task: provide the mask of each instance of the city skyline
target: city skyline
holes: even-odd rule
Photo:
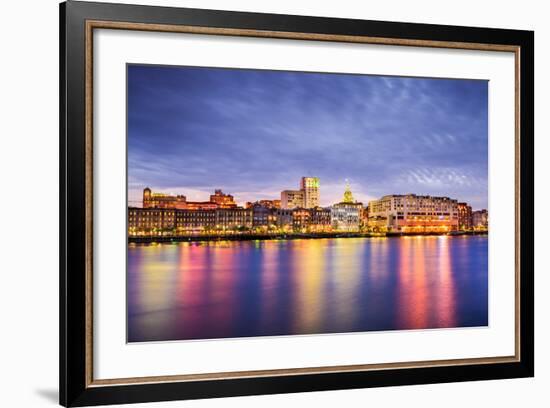
[[[154,187],[157,192],[184,194],[191,200],[206,201],[214,188],[221,188],[234,195],[237,204],[264,199],[279,199],[281,190],[299,188],[290,181],[305,176],[321,177],[320,206],[328,206],[340,200],[347,179],[357,200],[366,203],[385,195],[413,193],[427,195],[452,196],[477,208],[487,208],[487,81],[428,79],[338,74],[323,74],[246,70],[128,65],[128,177],[129,205],[137,205],[145,186]]]
[[[292,191],[286,190],[281,192],[281,200],[261,200],[246,203],[246,207],[238,206],[232,195],[217,188],[207,201],[191,201],[184,194],[170,195],[155,192],[148,187],[143,190],[143,204],[141,208],[129,206],[128,211],[128,231],[130,240],[176,239],[194,237],[215,237],[228,236],[244,239],[254,236],[270,237],[288,234],[298,235],[307,233],[309,237],[316,237],[320,234],[335,234],[348,233],[369,236],[384,234],[421,234],[432,233],[445,234],[452,233],[456,234],[487,233],[489,217],[486,209],[474,211],[468,204],[449,197],[423,196],[414,194],[385,196],[365,204],[356,201],[348,184],[341,200],[327,208],[314,205],[319,196],[319,179],[304,177],[300,181],[301,189]],[[285,197],[290,192],[293,198]]]
[[[212,192],[218,192],[231,195],[234,199],[233,193],[222,188],[216,187],[209,191],[205,191],[198,200],[182,191],[163,191],[157,188],[152,188],[146,185],[145,188],[140,190],[139,197],[132,201],[129,200],[128,207],[135,208],[142,208],[144,190],[148,190],[152,192],[174,197],[183,197],[189,201],[201,202],[205,203],[212,202]],[[356,199],[356,195],[350,184],[346,181],[342,187],[339,199],[327,205],[319,205],[318,208],[327,208],[339,203],[343,202],[348,191],[352,192],[354,198],[354,202],[360,203],[366,208],[371,201],[376,201],[387,196],[406,196],[410,195],[421,196],[429,196],[429,194],[422,194],[409,191],[407,192],[397,192],[386,194],[383,196],[372,198],[367,201],[363,201]],[[245,207],[249,204],[253,204],[262,201],[281,201],[282,192],[291,191],[288,189],[281,190],[280,196],[268,198],[253,198],[245,202],[240,202],[235,199],[234,201],[238,207]],[[462,203],[470,205],[470,203],[456,198],[449,195],[442,195],[438,197],[448,197]],[[487,207],[472,207],[473,211],[487,210]],[[301,206],[304,208],[310,208],[312,207]],[[319,178],[314,177],[319,181]]]

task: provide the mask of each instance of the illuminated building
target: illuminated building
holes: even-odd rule
[[[315,177],[302,177],[300,183],[300,190],[285,190],[281,192],[281,208],[286,209],[301,208],[305,208],[307,209],[319,206],[320,198],[320,185],[319,178]]]
[[[219,208],[219,205],[210,201],[200,202],[194,202],[188,201],[186,204],[185,209],[194,210],[213,210]]]
[[[210,196],[210,201],[187,201],[186,196],[182,195],[172,195],[161,193],[153,193],[150,188],[146,187],[143,192],[143,208],[163,208],[180,209],[203,210],[211,210],[219,208],[236,208],[237,204],[235,203],[232,195],[225,194],[220,190],[215,190],[215,194]]]
[[[265,200],[261,200],[254,202],[248,202],[245,204],[245,208],[251,208],[255,205],[259,205],[270,209],[281,208],[281,200],[267,200],[263,199]]]
[[[253,212],[253,226],[257,229],[265,231],[275,229],[292,230],[302,232],[314,232],[329,231],[331,226],[331,210],[318,207],[309,209],[301,208],[287,209],[273,208],[268,200],[263,200],[252,204],[247,208],[251,208]]]
[[[255,203],[251,208],[253,212],[253,227],[261,231],[266,231],[276,229],[281,230],[301,232],[325,232],[331,230],[331,210],[318,207],[310,209],[299,208],[289,209],[269,208]]]
[[[160,193],[153,193],[150,188],[146,187],[143,191],[143,200],[142,204],[143,208],[182,208],[180,209],[186,208],[186,197],[182,195],[172,195]]]
[[[253,216],[252,221],[253,227],[260,227],[266,230],[270,228],[275,228],[277,223],[276,220],[275,209],[264,205],[261,205],[258,201],[251,206]]]
[[[252,210],[240,208],[222,209],[165,209],[157,208],[153,209],[139,208],[128,208],[128,231],[130,236],[153,235],[171,235],[195,233],[201,232],[206,233],[213,232],[236,231],[244,231],[252,228]]]
[[[285,190],[281,192],[281,208],[285,209],[302,208],[304,207],[304,192],[301,190]]]
[[[236,230],[243,230],[252,228],[253,224],[253,214],[252,210],[248,209],[240,208],[232,208],[230,209],[219,209],[215,210],[216,220],[216,229],[229,230],[233,229]]]
[[[348,203],[343,202],[335,204],[331,207],[331,221],[332,229],[338,231],[358,231],[360,226],[360,216],[361,206],[354,203]]]
[[[195,234],[275,233],[288,232],[357,232],[361,231],[418,233],[429,232],[447,232],[459,230],[477,230],[486,231],[488,227],[488,210],[473,211],[469,205],[447,197],[420,196],[415,194],[397,195],[388,195],[373,201],[366,207],[355,200],[348,182],[346,186],[342,201],[327,208],[319,207],[319,178],[302,177],[300,190],[286,190],[281,193],[282,200],[261,200],[251,203],[247,203],[246,208],[238,207],[232,195],[223,193],[219,188],[210,197],[210,201],[187,201],[185,196],[154,193],[148,187],[143,190],[143,208],[128,207],[128,232],[130,236],[171,236]]]
[[[355,201],[353,197],[353,195],[350,188],[349,182],[346,182],[346,188],[344,194],[343,201],[341,202],[346,203],[354,203]]]
[[[311,216],[310,212],[306,209],[296,209],[292,211],[292,225],[294,230],[301,232],[306,232],[310,224],[310,220]]]
[[[276,225],[279,229],[288,230],[288,231],[293,230],[299,232],[326,232],[331,230],[331,210],[329,209],[317,207],[318,208],[306,209],[302,208],[290,209],[277,209],[273,210]]]
[[[473,211],[472,214],[472,227],[476,230],[486,230],[488,227],[488,212],[485,208],[481,210]]]
[[[234,201],[234,197],[233,196],[228,194],[224,194],[221,189],[216,189],[214,195],[210,195],[210,202],[215,203],[217,204],[219,208],[233,208],[237,207],[237,205]]]
[[[362,203],[356,202],[353,197],[349,184],[346,184],[346,188],[344,194],[343,201],[339,203],[335,204],[331,207],[331,221],[332,229],[338,231],[345,231],[352,232],[359,231],[360,227],[361,215],[363,208]]]
[[[164,235],[169,234],[174,230],[176,223],[176,209],[156,208],[128,208],[128,231],[129,235]]]
[[[280,200],[274,199],[276,200],[259,200],[258,202],[259,204],[268,208],[281,208],[281,200]]]
[[[279,229],[288,230],[286,229],[291,229],[293,222],[293,211],[289,209],[286,209],[283,208],[279,209],[275,209],[274,212],[276,225]]]
[[[375,231],[423,232],[445,232],[458,230],[458,205],[456,200],[445,197],[419,196],[414,194],[409,194],[405,195],[391,195],[385,196],[378,200],[371,201],[369,204],[369,216],[368,223],[369,227]]]
[[[315,177],[301,177],[300,189],[303,193],[303,208],[314,208],[319,206],[320,198],[320,185],[319,178]]]
[[[458,219],[458,226],[459,230],[470,230],[472,227],[472,208],[466,203],[457,203]]]
[[[363,231],[364,230],[367,228],[368,224],[369,209],[368,204],[366,207],[362,207],[360,214],[360,227]]]
[[[308,210],[310,214],[310,230],[314,232],[327,232],[332,230],[331,208],[323,208],[317,207]]]
[[[194,209],[192,210],[189,209],[185,210],[180,210],[176,211],[176,230],[178,234],[182,234],[211,231],[216,229],[216,210],[206,209]]]
[[[241,208],[232,208],[230,209],[218,209],[180,210],[176,211],[176,226],[178,233],[201,232],[212,232],[241,230],[250,229],[252,226],[252,211]]]

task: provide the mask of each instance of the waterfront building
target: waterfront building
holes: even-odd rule
[[[306,209],[318,207],[320,202],[320,183],[318,177],[302,177],[300,183],[300,190],[285,190],[281,192],[281,208],[285,209],[302,208],[306,208]]]
[[[172,195],[161,193],[153,193],[149,187],[146,187],[143,191],[143,199],[142,204],[143,208],[182,208],[180,209],[186,208],[186,197],[183,195]]]
[[[302,177],[300,184],[300,189],[303,193],[303,207],[308,209],[313,208],[319,206],[320,198],[320,183],[318,177]]]
[[[265,200],[260,200],[253,202],[246,202],[245,207],[246,208],[253,208],[254,205],[258,205],[271,209],[281,208],[281,200],[277,200],[277,199],[273,200],[269,200],[263,199]]]
[[[253,227],[265,230],[275,228],[289,231],[291,230],[299,232],[323,232],[330,231],[331,227],[331,212],[330,208],[320,208],[320,207],[309,209],[302,208],[290,209],[272,209],[259,205],[252,206],[253,214]]]
[[[168,235],[198,233],[205,233],[217,231],[245,231],[251,229],[253,225],[253,210],[240,208],[194,209],[139,208],[130,207],[128,210],[128,231],[130,236]]]
[[[307,232],[308,228],[310,224],[311,215],[308,209],[294,209],[292,212],[292,222],[293,230],[297,232]]]
[[[265,205],[260,204],[260,202],[255,202],[250,208],[252,211],[253,216],[252,219],[252,224],[254,228],[259,229],[267,230],[276,226],[276,220],[275,209],[269,207]]]
[[[176,230],[178,234],[184,234],[204,232],[214,231],[216,228],[216,210],[210,209],[188,209],[184,210],[176,210]]]
[[[233,208],[229,209],[219,209],[215,210],[216,220],[216,229],[220,230],[246,230],[252,228],[253,224],[253,212],[251,209],[237,208]]]
[[[305,207],[307,199],[307,205],[313,205],[318,199],[318,178],[309,178],[303,177],[300,190],[287,190],[282,192],[282,200],[260,200],[253,203],[247,203],[246,208],[238,207],[232,196],[218,189],[210,197],[210,201],[199,202],[187,201],[185,196],[154,193],[148,188],[143,191],[143,208],[128,207],[128,232],[130,236],[154,236],[219,233],[254,232],[262,233],[276,230],[280,232],[327,232],[332,231],[355,232],[359,231],[420,233],[425,232],[447,232],[459,230],[488,230],[488,213],[486,209],[473,212],[469,205],[447,197],[422,196],[413,194],[399,195],[390,195],[371,201],[367,207],[355,200],[347,182],[342,201],[327,208],[322,208],[317,205],[310,208]]]
[[[378,200],[371,201],[369,204],[369,217],[368,222],[369,228],[378,231],[419,232],[445,232],[458,230],[458,201],[447,197],[420,196],[413,194],[405,195],[391,195],[385,196]]]
[[[367,230],[368,226],[369,207],[368,206],[362,207],[360,214],[360,229],[364,231],[365,230]]]
[[[285,209],[302,208],[304,207],[304,192],[301,190],[285,190],[281,192],[281,208]]]
[[[210,202],[214,203],[218,205],[218,208],[233,208],[237,207],[237,205],[234,200],[233,196],[229,194],[224,194],[221,189],[216,189],[214,194],[210,196]]]
[[[332,229],[338,231],[343,231],[352,232],[359,231],[360,227],[361,214],[363,210],[363,207],[362,203],[356,202],[353,197],[349,184],[347,183],[342,202],[335,204],[331,208],[331,221]]]
[[[185,209],[194,210],[214,210],[220,207],[218,204],[210,201],[198,202],[187,201],[185,208]]]
[[[176,209],[158,208],[140,208],[130,207],[128,210],[128,233],[130,236],[143,235],[168,235],[172,233],[176,224]]]
[[[472,227],[472,208],[466,203],[462,202],[457,204],[458,218],[458,226],[459,230],[470,230]]]
[[[309,227],[312,232],[328,232],[332,230],[331,208],[325,208],[317,207],[308,210],[310,214],[310,225]]]
[[[223,193],[220,189],[215,190],[214,194],[210,196],[210,201],[187,201],[186,196],[182,195],[173,195],[161,193],[154,193],[148,187],[143,190],[143,199],[142,208],[162,208],[179,209],[202,210],[213,210],[219,208],[237,208],[237,206],[232,195]]]
[[[291,230],[293,223],[293,211],[290,209],[280,208],[282,209],[275,209],[274,212],[275,219],[275,223],[278,229],[285,230]]]
[[[212,201],[200,202],[187,201],[186,196],[182,195],[174,195],[152,192],[150,188],[146,187],[143,192],[143,197],[142,208],[158,208],[181,209],[215,209],[219,207],[217,203]]]
[[[258,203],[263,206],[274,209],[277,208],[281,208],[281,200],[276,199],[274,200],[267,200],[263,199],[265,200],[259,200]]]
[[[246,230],[252,228],[252,210],[240,208],[236,208],[224,209],[220,208],[216,209],[180,210],[176,211],[176,227],[178,233],[212,232]]]
[[[345,231],[350,232],[359,231],[360,225],[360,218],[361,204],[340,202],[341,203],[334,204],[331,208],[331,220],[332,230],[339,231]]]
[[[488,229],[488,212],[485,208],[481,210],[473,211],[472,214],[472,225],[473,229],[478,230],[484,230]]]

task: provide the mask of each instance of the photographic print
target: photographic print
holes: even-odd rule
[[[387,331],[486,327],[488,323],[488,80],[403,77],[341,73],[273,71],[269,70],[127,64],[128,207],[127,212],[127,342],[142,342]]]
[[[60,4],[59,134],[60,185],[59,216],[59,400],[65,406],[134,403],[530,377],[534,377],[534,31],[334,18],[70,1]]]

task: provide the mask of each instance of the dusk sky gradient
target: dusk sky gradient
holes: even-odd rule
[[[209,68],[128,65],[128,185],[130,206],[141,206],[142,191],[148,185],[153,191],[187,195],[188,200],[207,200],[216,187],[234,195],[238,204],[261,199],[279,199],[281,190],[298,188],[301,176],[320,177],[321,206],[326,206],[341,201],[347,178],[356,199],[364,203],[388,194],[414,193],[446,196],[470,203],[474,209],[488,208],[488,81],[475,80],[435,79]]]

